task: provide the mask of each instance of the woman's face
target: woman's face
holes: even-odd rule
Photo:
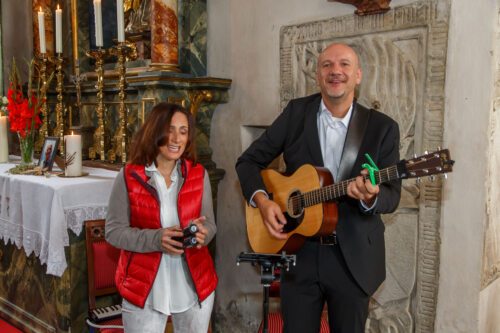
[[[165,159],[170,161],[174,161],[180,158],[184,152],[186,148],[188,142],[189,130],[189,126],[187,116],[180,112],[175,112],[171,120],[170,126],[167,130],[167,143],[159,148],[161,157]]]

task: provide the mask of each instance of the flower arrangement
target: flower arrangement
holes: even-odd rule
[[[42,123],[39,114],[40,104],[35,92],[32,88],[32,73],[34,65],[34,59],[28,63],[29,69],[29,74],[27,96],[24,95],[20,82],[18,71],[15,60],[13,59],[11,71],[9,77],[10,82],[7,94],[7,98],[8,102],[7,107],[11,132],[16,132],[19,138],[22,164],[31,164],[33,156],[36,131]]]

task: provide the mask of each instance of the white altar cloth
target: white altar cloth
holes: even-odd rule
[[[83,167],[83,172],[89,172],[89,176],[74,178],[51,177],[24,175],[14,175],[6,173],[15,164],[0,164],[0,237],[5,243],[12,242],[19,248],[23,248],[27,256],[34,252],[42,264],[47,264],[46,273],[61,277],[67,267],[64,247],[69,245],[68,228],[77,235],[81,233],[84,220],[105,218],[111,189],[117,172],[103,169]]]

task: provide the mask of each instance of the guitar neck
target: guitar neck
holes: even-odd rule
[[[308,192],[302,194],[303,206],[306,207],[312,206],[320,203],[333,200],[341,197],[347,195],[347,188],[349,183],[353,182],[356,178],[350,178],[352,179],[345,180],[338,183],[322,187],[318,189]],[[374,172],[376,185],[383,183],[402,178],[401,174],[404,174],[402,167],[404,168],[404,164],[398,163],[399,164]],[[364,176],[365,180],[369,179],[369,176]]]

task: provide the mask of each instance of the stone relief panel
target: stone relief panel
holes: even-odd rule
[[[497,24],[496,30],[497,34],[496,38],[497,42],[496,55],[496,71],[495,94],[490,126],[489,131],[490,139],[489,166],[488,179],[486,183],[487,187],[487,217],[485,229],[485,236],[482,269],[481,289],[485,288],[500,276],[500,181],[497,176],[500,171],[500,152],[497,147],[500,145],[500,120],[499,116],[500,104],[500,46],[498,46],[500,42],[500,24]],[[498,14],[500,19],[500,12]]]
[[[357,98],[363,104],[386,113],[399,123],[401,138],[400,153],[402,158],[408,158],[425,150],[434,150],[442,141],[443,98],[449,7],[448,1],[419,1],[410,5],[398,7],[388,13],[364,17],[351,15],[297,25],[283,27],[281,31],[280,63],[281,77],[281,107],[285,106],[290,99],[305,96],[318,91],[315,75],[317,57],[323,48],[332,42],[343,42],[353,47],[359,55],[363,71],[363,80],[357,92]],[[403,181],[403,190],[401,202],[397,212],[383,217],[386,227],[387,279],[371,300],[367,332],[432,332],[434,328],[435,309],[438,286],[439,252],[439,213],[441,197],[441,182],[415,184],[414,180]]]

